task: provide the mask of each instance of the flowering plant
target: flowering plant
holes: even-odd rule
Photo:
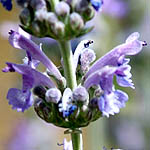
[[[59,127],[66,128],[65,133],[71,134],[72,144],[64,140],[64,150],[83,150],[82,137],[82,132],[81,128],[88,126],[91,122],[95,121],[101,117],[108,117],[117,113],[123,108],[128,100],[128,95],[124,92],[118,89],[116,89],[113,83],[115,76],[118,86],[135,88],[133,82],[132,84],[130,69],[131,71],[131,66],[129,64],[130,59],[125,57],[138,54],[146,44],[145,42],[139,40],[139,33],[135,32],[130,35],[129,36],[124,43],[116,47],[96,61],[96,54],[89,46],[94,42],[91,40],[84,40],[79,43],[74,53],[72,51],[70,43],[71,39],[79,37],[86,34],[91,31],[94,27],[86,27],[86,23],[94,17],[95,11],[100,10],[103,4],[103,0],[82,0],[78,1],[72,0],[65,1],[53,0],[41,0],[21,1],[17,0],[17,4],[23,8],[20,14],[21,28],[32,35],[39,37],[50,37],[58,41],[62,58],[61,66],[57,67],[45,54],[42,50],[42,45],[38,45],[20,33],[12,30],[9,33],[9,43],[15,48],[23,50],[27,53],[23,60],[23,64],[18,64],[7,62],[7,66],[1,71],[6,72],[16,72],[22,75],[22,89],[13,88],[9,89],[7,96],[8,101],[12,108],[23,112],[33,106],[36,113],[40,118],[47,122]],[[7,1],[0,1],[6,9],[10,10],[12,6],[11,1],[5,0]],[[40,72],[37,68],[41,62],[46,68],[44,73]]]

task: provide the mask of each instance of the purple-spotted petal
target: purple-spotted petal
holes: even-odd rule
[[[62,80],[62,77],[58,69],[57,68],[49,58],[41,51],[39,46],[32,41],[19,34],[20,33],[11,30],[9,33],[10,34],[9,39],[10,44],[14,47],[16,48],[26,50],[24,51],[29,52],[33,59],[38,60],[44,64],[54,76],[56,76],[57,79]]]
[[[33,98],[30,91],[29,90],[27,91],[23,91],[19,89],[14,88],[10,88],[12,89],[9,89],[7,96],[7,98],[9,102],[10,106],[11,104],[13,109],[17,109],[17,111],[21,111],[23,112],[27,109],[32,106],[33,102]]]
[[[136,32],[132,34],[127,38],[127,39],[126,43],[123,44],[116,47],[105,55],[99,59],[94,63],[86,74],[85,76],[86,78],[91,74],[96,71],[107,65],[116,66],[120,65],[124,59],[125,56],[128,55],[135,55],[141,51],[143,46],[143,42],[142,42],[138,40],[139,36],[140,35]]]

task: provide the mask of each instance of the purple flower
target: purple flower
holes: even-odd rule
[[[99,85],[102,91],[101,95],[98,101],[98,106],[103,115],[109,117],[110,113],[112,115],[119,112],[120,108],[124,107],[125,103],[128,99],[128,95],[122,91],[118,90],[115,90],[115,88],[113,84],[113,79],[116,74],[117,78],[117,83],[121,86],[134,88],[131,78],[131,76],[132,76],[130,72],[131,68],[128,64],[129,63],[129,59],[125,58],[126,55],[135,55],[141,51],[143,46],[145,43],[141,41],[138,40],[139,36],[139,33],[135,32],[129,36],[124,44],[118,46],[99,59],[93,64],[85,75],[84,87],[87,89],[95,85]]]
[[[37,71],[36,68],[39,64],[41,62],[52,72],[60,79],[62,78],[60,73],[56,67],[41,50],[39,46],[38,46],[34,43],[28,39],[24,37],[18,33],[11,30],[9,40],[12,45],[16,48],[18,48],[26,50],[27,57],[24,58],[26,59],[23,59],[24,64],[19,64],[9,63],[5,63],[8,65],[1,71],[6,72],[17,72],[22,75],[23,82],[21,91],[20,89],[13,88],[9,89],[7,96],[8,101],[9,99],[9,104],[13,106],[12,107],[13,109],[17,109],[17,111],[21,111],[24,112],[24,110],[28,109],[33,104],[33,100],[31,92],[31,89],[35,87],[35,86],[42,85],[49,88],[54,88],[56,87],[52,80],[45,75]]]
[[[14,88],[9,89],[7,96],[8,101],[9,99],[9,104],[13,106],[12,107],[13,109],[17,109],[17,111],[21,111],[24,112],[24,110],[28,109],[33,104],[33,100],[30,89],[31,90],[34,87],[38,85],[43,85],[50,88],[53,87],[55,87],[55,85],[48,77],[32,68],[29,66],[25,64],[19,64],[7,63],[8,66],[3,69],[3,72],[17,72],[21,74],[22,74],[23,83],[22,88],[22,90]]]
[[[14,47],[20,49],[22,49],[29,53],[30,53],[30,54],[32,58],[33,59],[38,60],[45,65],[45,66],[49,71],[51,74],[55,76],[58,80],[62,80],[63,77],[61,75],[59,71],[55,65],[53,63],[41,50],[39,46],[32,41],[26,38],[17,32],[11,30],[9,33],[10,34],[9,39],[10,44]]]
[[[117,78],[117,80],[119,85],[127,87],[128,86],[133,87],[132,81],[129,78],[131,77],[130,70],[130,66],[128,65],[129,59],[126,59],[125,56],[130,55],[135,55],[141,51],[144,43],[143,42],[138,40],[139,36],[139,33],[135,32],[136,33],[132,33],[127,39],[125,43],[120,45],[116,47],[101,58],[99,59],[94,63],[86,74],[85,76],[86,78],[94,72],[101,69],[105,66],[109,65],[110,66],[124,66],[126,68],[123,72],[123,74],[119,73],[121,72],[116,72],[118,80]]]
[[[0,0],[0,3],[2,3],[3,7],[9,11],[12,9],[12,0]]]

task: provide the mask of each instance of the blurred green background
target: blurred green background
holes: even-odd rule
[[[103,146],[110,148],[121,148],[125,150],[150,150],[150,81],[150,0],[104,0],[108,4],[96,16],[89,24],[94,24],[95,28],[92,32],[81,39],[93,39],[94,41],[93,48],[97,54],[98,59],[114,47],[124,42],[127,36],[133,32],[137,31],[141,34],[140,40],[147,41],[148,46],[143,48],[142,52],[136,56],[133,56],[130,63],[132,67],[132,78],[136,88],[135,90],[124,88],[123,90],[127,92],[129,96],[129,100],[127,103],[125,108],[121,109],[121,112],[109,118],[102,118],[91,124],[83,130],[84,142],[84,150],[102,150]],[[0,150],[55,150],[60,150],[64,147],[59,147],[56,143],[62,143],[64,137],[70,138],[69,136],[63,135],[63,129],[56,128],[53,125],[47,124],[38,118],[35,114],[32,108],[24,113],[19,113],[11,109],[11,108],[6,99],[7,92],[10,87],[22,87],[20,82],[21,78],[18,74],[12,73],[5,74],[0,71]],[[14,9],[10,12],[5,11],[0,5],[0,43],[1,47],[0,54],[0,68],[5,67],[5,61],[20,63],[24,56],[24,53],[11,47],[8,42],[8,31],[11,29],[17,30],[18,28],[17,23],[19,22],[18,18],[19,10],[14,4]],[[53,40],[48,42],[44,43],[44,52],[57,64],[59,64],[60,60],[59,52],[56,44]],[[124,4],[114,4],[121,1]],[[13,147],[13,143],[16,143],[17,147]],[[22,143],[19,141],[21,140],[25,141]],[[75,41],[72,45],[76,45]],[[124,14],[120,13],[124,11]],[[51,48],[48,48],[49,44]],[[32,138],[32,140],[28,139]]]

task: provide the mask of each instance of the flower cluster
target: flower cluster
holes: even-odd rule
[[[129,64],[129,58],[126,58],[126,56],[131,55],[135,55],[140,52],[145,44],[144,42],[138,40],[140,34],[136,32],[132,34],[127,38],[126,42],[116,47],[101,58],[95,61],[96,57],[94,51],[88,47],[94,42],[90,40],[85,40],[80,42],[75,51],[73,57],[74,64],[73,69],[76,70],[76,74],[78,86],[72,89],[66,86],[66,80],[64,76],[64,72],[59,70],[53,63],[42,51],[42,45],[38,46],[33,42],[17,32],[13,31],[10,31],[9,41],[11,45],[15,48],[21,49],[26,51],[26,56],[23,60],[23,64],[18,64],[7,62],[7,67],[3,68],[3,72],[17,72],[22,75],[22,89],[11,88],[8,92],[7,97],[8,100],[13,109],[17,109],[17,111],[24,111],[34,104],[34,108],[39,117],[48,122],[60,127],[69,128],[75,128],[87,126],[91,122],[97,120],[99,117],[113,115],[120,112],[120,108],[124,107],[128,99],[128,95],[124,92],[120,90],[116,89],[113,83],[114,76],[116,76],[116,80],[119,86],[125,87],[129,87],[134,88],[131,78],[131,72],[130,74],[131,67]],[[42,73],[37,70],[37,66],[38,66],[40,62],[46,67],[46,72]],[[35,96],[33,99],[33,93]],[[30,91],[33,89],[33,92]]]
[[[93,27],[86,27],[86,22],[90,20],[94,17],[95,11],[99,10],[104,2],[101,0],[85,0],[73,1],[68,0],[56,1],[36,0],[28,1],[30,0],[25,0],[23,1],[17,1],[17,4],[21,6],[22,10],[20,14],[21,27],[26,31],[31,34],[38,37],[50,37],[57,40],[67,40],[84,35],[93,29]]]

